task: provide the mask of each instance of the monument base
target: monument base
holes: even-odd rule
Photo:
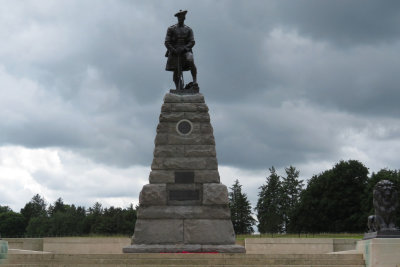
[[[176,94],[180,95],[197,94],[199,93],[199,89],[197,88],[192,88],[188,89],[180,89],[182,90],[174,89],[170,89],[170,93]]]
[[[239,245],[216,245],[194,244],[164,244],[166,245],[158,244],[134,244],[123,248],[123,253],[180,253],[184,252],[195,253],[210,253],[214,252],[221,253],[244,253],[246,252],[244,247]]]
[[[364,236],[363,240],[365,240],[375,238],[400,238],[400,230],[382,230],[384,231],[379,231],[375,232],[365,233]]]
[[[357,242],[356,250],[363,253],[364,258],[366,267],[391,267],[398,266],[400,259],[400,253],[399,255],[400,247],[400,238],[374,238],[367,240],[362,240]]]

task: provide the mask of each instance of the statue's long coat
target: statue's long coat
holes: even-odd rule
[[[192,48],[195,44],[194,36],[192,29],[188,26],[184,25],[183,27],[179,27],[177,23],[168,28],[165,40],[165,45],[167,48],[166,57],[168,57],[166,68],[167,71],[173,71],[177,70],[178,66],[178,55],[172,53],[171,48],[183,47],[186,51],[181,55],[179,56],[181,65],[182,71],[190,70],[190,66],[189,62],[187,62],[186,58],[185,53],[189,52],[192,53]]]

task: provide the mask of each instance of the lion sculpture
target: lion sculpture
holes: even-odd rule
[[[388,180],[382,180],[375,185],[373,192],[373,204],[375,211],[375,215],[368,216],[368,224],[369,232],[385,231],[389,231],[398,230],[395,224],[395,215],[398,204],[398,194],[393,183]]]

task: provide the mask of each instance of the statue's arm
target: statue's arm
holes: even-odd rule
[[[194,35],[192,29],[189,30],[188,38],[188,42],[185,47],[186,47],[186,50],[189,51],[190,51],[195,44]]]
[[[172,44],[172,40],[173,32],[171,28],[168,28],[165,40],[165,44],[164,42],[166,48],[170,51],[171,51],[175,50]]]

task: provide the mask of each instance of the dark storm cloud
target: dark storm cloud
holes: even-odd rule
[[[396,74],[400,69],[400,63],[397,59],[400,46],[400,41],[389,45],[383,44],[374,46],[366,45],[344,50],[338,50],[326,43],[315,43],[296,34],[290,34],[279,33],[277,37],[267,41],[266,50],[270,52],[277,51],[268,58],[269,74],[282,86],[280,95],[295,98],[299,97],[306,98],[313,103],[336,110],[344,110],[370,116],[387,116],[398,117],[399,113],[396,102],[400,97],[400,91],[397,89],[400,79]],[[285,49],[278,49],[284,45]]]
[[[343,114],[324,113],[320,116],[315,116],[315,107],[309,107],[304,103],[286,103],[279,107],[264,107],[258,104],[251,107],[247,105],[231,105],[215,106],[214,111],[217,115],[213,122],[219,159],[221,164],[237,166],[244,168],[252,167],[256,169],[269,167],[273,165],[280,168],[290,164],[299,164],[310,160],[323,159],[335,160],[339,153],[341,138],[339,137],[342,130],[336,125],[343,125],[356,127],[355,120]]]
[[[376,1],[372,0],[362,1],[348,1],[344,0],[332,1],[304,0],[299,1],[280,1],[276,6],[276,16],[278,21],[287,26],[298,30],[300,34],[308,36],[314,39],[325,40],[339,46],[373,44],[395,41],[400,37],[400,30],[397,26],[400,22],[400,2],[395,0],[383,1]]]
[[[171,72],[165,72],[164,39],[167,27],[175,23],[174,13],[180,9],[188,9],[187,24],[193,28],[196,41],[194,54],[199,73],[200,86],[208,101],[214,126],[220,163],[248,168],[265,168],[273,165],[280,166],[322,158],[334,161],[341,156],[346,129],[363,132],[366,127],[365,117],[395,118],[399,116],[398,102],[400,95],[398,88],[400,64],[398,60],[400,10],[398,1],[119,1],[27,1],[23,3],[9,2],[8,16],[3,12],[0,17],[0,38],[7,41],[0,45],[1,80],[2,85],[0,138],[0,144],[17,144],[30,147],[62,147],[73,150],[100,162],[124,167],[136,164],[150,166],[156,125],[163,95],[173,85]]]

